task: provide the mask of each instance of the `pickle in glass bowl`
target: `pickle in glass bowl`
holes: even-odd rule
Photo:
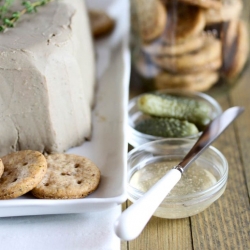
[[[190,138],[197,139],[203,131],[205,125],[217,116],[222,113],[222,109],[216,100],[212,97],[204,93],[191,91],[166,89],[161,91],[144,93],[131,99],[128,106],[128,143],[134,147],[141,145],[145,143],[164,138]]]
[[[184,120],[184,121],[178,119],[172,118],[159,118],[153,117],[155,118],[151,118],[140,121],[135,127],[135,129],[143,133],[155,136],[164,137],[177,138],[190,136],[195,135],[199,133],[199,131],[195,124],[189,122]]]
[[[138,100],[137,104],[139,109],[143,112],[152,116],[160,117],[177,118],[175,119],[185,120],[195,124],[201,128],[208,124],[211,119],[209,115],[212,109],[207,103],[201,101],[188,98],[180,97],[173,96],[168,94],[143,94]]]

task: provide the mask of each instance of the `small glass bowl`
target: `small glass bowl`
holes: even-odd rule
[[[202,212],[221,196],[225,190],[228,177],[228,164],[226,159],[221,152],[214,147],[210,146],[192,163],[188,169],[184,171],[183,175],[178,184],[182,185],[181,181],[183,181],[184,176],[189,170],[193,172],[192,167],[203,168],[200,171],[208,173],[207,177],[213,181],[200,191],[188,190],[187,186],[183,184],[186,194],[167,196],[154,213],[154,216],[164,218],[173,219],[189,217]],[[135,183],[132,184],[132,176],[140,170],[144,170],[142,173],[143,181],[150,181],[153,179],[158,178],[157,175],[159,168],[154,171],[155,164],[149,173],[147,169],[148,164],[164,162],[170,166],[174,162],[180,162],[192,147],[196,140],[188,139],[164,139],[144,144],[130,151],[128,155],[128,174],[127,181],[128,199],[133,203],[145,193],[139,189]],[[191,175],[191,181],[197,181],[201,177],[198,175],[192,179],[196,175]],[[137,179],[137,184],[142,185],[142,178]],[[205,182],[200,182],[203,186]],[[191,165],[196,164],[196,166]]]
[[[144,94],[135,97],[129,101],[128,110],[128,141],[131,146],[136,147],[145,143],[165,138],[150,135],[143,133],[140,132],[135,129],[135,125],[140,121],[149,117],[149,116],[144,114],[140,111],[138,109],[137,104],[137,100]],[[206,103],[210,106],[212,111],[209,118],[213,119],[217,116],[222,113],[222,109],[218,102],[215,99],[208,95],[200,92],[194,92],[183,90],[170,90],[166,89],[166,90],[157,91],[157,93],[162,93],[189,98],[202,101]],[[187,138],[196,139],[201,135],[201,132],[196,135],[191,136],[187,137],[183,137],[183,138]]]

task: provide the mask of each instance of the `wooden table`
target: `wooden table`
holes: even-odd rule
[[[228,161],[229,165],[229,175],[227,187],[225,193],[207,209],[199,214],[188,218],[175,220],[170,220],[154,217],[153,216],[140,236],[134,240],[129,242],[122,242],[122,250],[163,250],[167,249],[172,250],[235,250],[250,250],[250,65],[248,65],[240,79],[232,86],[225,86],[212,89],[208,93],[216,99],[220,104],[223,110],[233,106],[241,106],[245,107],[245,112],[212,144],[224,154]],[[130,203],[127,201],[123,208],[127,207]]]

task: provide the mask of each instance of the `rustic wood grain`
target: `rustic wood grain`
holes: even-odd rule
[[[245,70],[239,82],[230,95],[232,102],[236,105],[243,106],[245,109],[243,116],[243,117],[240,121],[236,123],[237,127],[237,132],[238,140],[240,148],[242,160],[244,168],[244,172],[248,189],[248,194],[250,198],[250,142],[250,80],[249,82],[250,76],[250,62],[248,66]]]
[[[241,106],[245,107],[245,111],[220,137],[213,145],[223,153],[228,160],[229,168],[229,174],[227,187],[223,195],[209,207],[204,211],[192,217],[178,220],[169,220],[152,217],[142,234],[136,239],[130,242],[126,242],[122,243],[122,250],[166,250],[171,249],[186,250],[250,250],[250,64],[249,62],[242,75],[234,85],[224,85],[214,88],[207,93],[214,97],[221,105],[224,110],[232,106]],[[244,0],[246,13],[250,22],[250,1]],[[141,91],[141,85],[135,87],[136,92]]]
[[[250,250],[250,208],[249,200],[250,174],[250,155],[249,151],[250,147],[250,106],[250,97],[247,84],[250,78],[250,68],[237,83],[235,86],[225,86],[214,90],[209,93],[219,102],[224,110],[229,107],[237,105],[246,107],[245,112],[226,130],[214,144],[227,158],[229,165],[229,175],[227,187],[225,193],[219,199],[203,212],[188,219],[174,220],[167,220],[154,217],[151,219],[141,235],[136,240],[126,243],[127,250],[153,249],[157,250],[172,249],[191,249],[198,250],[202,249],[213,250],[217,249],[234,250]]]
[[[132,241],[128,242],[128,250],[162,250],[166,249],[177,250],[191,250],[192,248],[191,234],[190,227],[190,223],[189,218],[176,220],[170,220],[154,217],[152,217],[148,223],[146,227],[139,237]]]
[[[245,119],[242,114],[224,133],[214,144],[225,156],[227,158],[229,165],[229,176],[227,188],[223,196],[207,209],[204,212],[192,217],[191,222],[193,238],[193,243],[194,249],[250,249],[250,240],[249,242],[250,230],[249,222],[250,209],[248,195],[245,178],[245,170],[241,158],[240,144],[238,136],[239,130],[243,129]],[[241,105],[239,98],[244,103],[242,96],[238,95],[238,98],[236,88],[240,93],[244,92],[241,85],[240,81],[234,86],[221,91],[213,92],[214,96],[221,105],[224,110],[229,107],[237,105]],[[249,129],[246,133],[250,133]],[[245,140],[242,135],[243,142]],[[248,101],[250,104],[250,99]]]
[[[247,91],[243,91],[247,88],[248,79],[250,79],[250,73],[246,73],[235,86],[224,87],[211,92],[210,94],[215,97],[224,110],[229,107],[237,105],[246,107],[245,113],[234,122],[214,144],[227,158],[229,165],[229,176],[227,188],[223,196],[203,212],[188,219],[174,220],[167,220],[154,217],[152,218],[143,232],[138,238],[130,242],[126,242],[126,246],[128,250],[149,249],[195,249],[193,250],[205,249],[246,250],[250,249],[250,215],[249,194],[247,188],[247,182],[249,189],[250,173],[249,165],[250,159],[249,151],[250,147],[250,107],[248,108],[250,101],[250,96]]]
[[[226,190],[222,197],[207,209],[203,212],[191,218],[191,222],[193,238],[193,243],[194,249],[223,249],[228,250],[233,249],[238,250],[242,249],[243,250],[250,249],[249,241],[250,229],[250,217],[249,219],[250,209],[247,190],[245,183],[244,170],[241,160],[239,145],[237,143],[237,122],[242,121],[244,117],[240,117],[235,123],[228,128],[214,144],[225,156],[227,158],[229,165],[229,176]],[[224,109],[236,105],[230,101],[230,92],[216,99],[218,99]]]
[[[169,249],[192,249],[196,250],[205,249],[246,250],[250,250],[250,215],[249,194],[247,188],[247,182],[249,188],[249,167],[250,153],[249,155],[250,143],[250,108],[248,108],[248,102],[250,105],[250,97],[247,91],[245,91],[247,82],[250,77],[250,73],[247,73],[236,86],[220,89],[210,93],[221,105],[224,110],[229,107],[236,105],[245,106],[246,110],[243,115],[234,122],[214,144],[227,158],[229,165],[229,175],[228,184],[225,192],[220,199],[219,199],[207,209],[203,212],[188,219],[174,220],[167,220],[154,217],[151,219],[141,235],[136,239],[123,245],[123,250],[127,249],[131,250],[150,249],[160,250]]]
[[[121,250],[128,250],[129,249],[128,246],[128,242],[126,241],[121,241]],[[122,211],[124,211],[127,207],[127,205],[128,201],[127,201],[123,203],[122,206]]]

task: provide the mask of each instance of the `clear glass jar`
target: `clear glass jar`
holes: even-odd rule
[[[220,83],[232,83],[237,79],[243,70],[248,58],[248,25],[247,18],[248,13],[243,0],[131,0],[131,29],[132,66],[133,72],[143,82],[144,86],[147,90],[171,89],[186,89],[196,91],[205,91]]]

